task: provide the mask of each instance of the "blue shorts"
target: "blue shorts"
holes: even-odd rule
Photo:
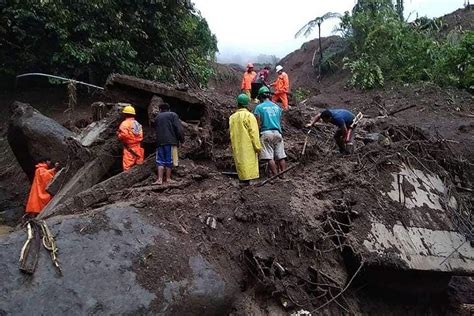
[[[173,166],[177,166],[177,157],[173,157],[177,155],[177,147],[173,145],[161,145],[163,146],[158,146],[156,153],[156,164],[163,167],[172,168]],[[173,147],[175,147],[174,152],[175,150],[174,156],[173,153]]]

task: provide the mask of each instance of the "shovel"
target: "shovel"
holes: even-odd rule
[[[307,145],[309,138],[309,136],[312,131],[311,127],[306,134],[305,140],[303,146],[302,152],[301,153],[301,157],[303,157],[304,156]]]

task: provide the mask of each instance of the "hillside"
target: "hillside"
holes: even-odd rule
[[[289,171],[277,178],[268,178],[263,161],[260,170],[260,178],[247,188],[239,185],[230,148],[228,118],[236,109],[235,100],[242,70],[228,65],[217,65],[208,90],[199,90],[118,74],[110,75],[103,92],[80,99],[73,121],[67,124],[65,89],[5,93],[0,104],[9,121],[0,124],[2,160],[9,167],[2,173],[0,198],[7,212],[0,213],[4,226],[0,226],[0,264],[3,281],[0,286],[0,315],[42,314],[223,315],[470,315],[474,312],[473,184],[474,174],[474,98],[467,91],[424,83],[412,84],[389,83],[382,89],[366,91],[346,87],[348,73],[341,71],[325,76],[319,83],[311,62],[318,43],[314,39],[281,60],[290,77],[293,93],[300,87],[311,92],[283,115],[283,128]],[[56,239],[60,271],[51,263],[50,255],[38,239],[32,246],[39,245],[38,265],[33,276],[19,272],[18,258],[27,235],[19,223],[28,188],[25,171],[32,170],[34,158],[45,152],[64,166],[63,175],[55,179],[58,191],[39,217],[45,220]],[[174,170],[176,182],[156,186],[156,135],[149,121],[155,96],[167,101],[185,124],[186,141],[181,145],[179,167]],[[115,134],[121,119],[120,102],[132,102],[144,129],[145,162],[127,172],[120,171],[122,147]],[[310,131],[304,127],[315,114],[329,107],[342,107],[365,115],[356,128],[355,153],[340,156],[333,141],[334,127],[328,124],[316,124]],[[338,37],[323,38],[323,49],[339,42]],[[96,116],[98,107],[105,112],[85,127],[80,124]]]

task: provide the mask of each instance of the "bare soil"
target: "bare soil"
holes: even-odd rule
[[[357,250],[350,246],[349,240],[363,240],[370,230],[370,214],[381,215],[384,224],[391,225],[400,222],[409,226],[413,217],[403,207],[380,193],[390,186],[390,174],[402,163],[438,174],[451,189],[463,210],[472,211],[473,193],[458,188],[473,189],[474,109],[473,96],[462,90],[440,88],[429,84],[393,85],[375,91],[359,91],[346,87],[347,73],[341,72],[325,77],[318,84],[317,75],[310,65],[316,45],[313,40],[281,61],[290,77],[293,91],[301,86],[313,92],[306,101],[296,104],[283,117],[283,128],[289,166],[298,165],[282,177],[261,186],[257,185],[241,188],[236,179],[221,173],[234,171],[229,145],[227,119],[236,106],[232,103],[238,75],[232,70],[218,78],[213,92],[200,92],[207,101],[205,114],[213,144],[205,149],[206,155],[187,154],[182,156],[181,166],[174,172],[177,183],[159,188],[149,187],[155,179],[154,172],[130,189],[116,191],[99,204],[126,201],[136,207],[153,225],[163,227],[177,236],[172,249],[181,248],[180,252],[171,252],[165,261],[158,254],[168,250],[158,239],[135,260],[133,270],[142,286],[157,295],[163,291],[160,281],[164,276],[178,280],[189,271],[174,268],[184,265],[190,248],[197,249],[201,255],[218,268],[221,275],[239,285],[240,292],[230,313],[234,315],[254,314],[258,315],[283,314],[304,308],[315,315],[366,314],[398,315],[403,314],[467,314],[465,304],[472,304],[472,280],[465,277],[453,278],[448,288],[449,277],[418,272],[399,275],[406,268],[394,255],[381,259],[381,272],[374,277],[364,265]],[[302,156],[301,152],[307,131],[303,124],[325,107],[347,108],[355,112],[361,111],[369,119],[358,127],[358,136],[378,132],[390,137],[392,144],[385,147],[375,143],[364,146],[359,138],[354,155],[342,156],[337,153],[332,137],[334,127],[318,124],[310,135],[306,155]],[[8,95],[2,100],[7,103],[14,98],[31,103],[64,121],[65,97],[39,91],[28,96]],[[128,95],[128,99],[147,100],[152,96],[138,91],[125,91],[112,96],[93,96],[93,100],[111,99],[116,102]],[[453,214],[447,214],[447,221],[418,221],[417,227],[454,230]],[[25,181],[18,181],[8,189],[8,194],[20,190],[9,200],[23,201],[28,187]],[[18,166],[12,166],[13,171],[2,178],[2,186],[19,177]],[[88,100],[78,107],[86,119]],[[431,217],[431,210],[421,208],[424,219]],[[87,212],[101,205],[94,205],[76,212]],[[197,302],[195,309],[187,310],[191,314],[201,312]],[[329,45],[334,38],[323,39],[323,45]],[[157,298],[150,308],[158,306],[161,302]],[[265,177],[265,167],[261,167],[262,181]],[[390,114],[412,105],[416,106],[396,113]],[[419,289],[435,289],[428,294]],[[99,220],[94,225],[107,225]],[[48,104],[55,104],[54,110]]]

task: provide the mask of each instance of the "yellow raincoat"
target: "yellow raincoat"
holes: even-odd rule
[[[259,137],[259,130],[257,121],[254,115],[247,108],[241,108],[229,117],[230,136],[234,160],[239,178],[241,180],[250,180],[259,178],[258,152],[261,148],[261,145]]]

